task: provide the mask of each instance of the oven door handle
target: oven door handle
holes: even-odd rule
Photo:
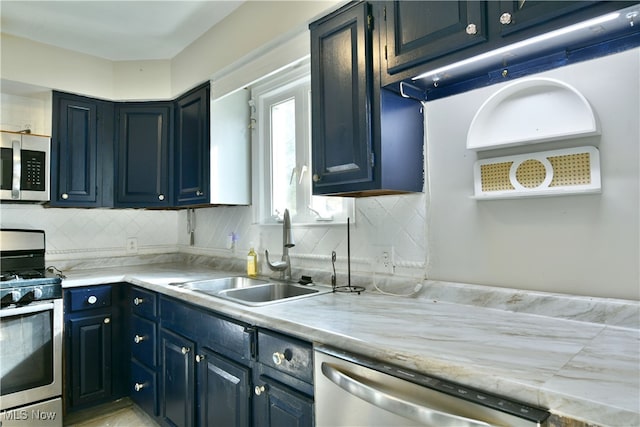
[[[54,309],[54,302],[41,302],[39,303],[34,303],[27,305],[19,307],[4,308],[0,310],[0,318],[34,313],[41,312]]]
[[[364,382],[364,378],[355,378],[346,372],[324,362],[321,365],[321,370],[324,376],[344,390],[357,397],[375,406],[426,425],[431,426],[486,427],[491,425],[485,422],[446,412],[441,411],[408,401]]]

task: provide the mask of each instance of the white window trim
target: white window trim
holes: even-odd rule
[[[258,113],[264,110],[264,95],[272,91],[280,93],[290,90],[301,83],[308,83],[310,88],[310,70],[309,59],[305,58],[291,66],[289,70],[281,73],[274,77],[266,78],[264,82],[253,85],[251,89],[252,96],[250,101],[252,134],[251,138],[252,154],[252,196],[253,222],[264,225],[277,224],[281,221],[271,215],[271,184],[264,178],[271,176],[271,162],[268,144],[261,144],[262,139],[267,133],[265,120],[261,120]],[[343,198],[345,213],[344,217],[328,220],[316,219],[310,211],[292,218],[292,225],[319,226],[344,225],[348,216],[354,223],[354,201],[350,198]],[[311,154],[305,143],[304,154],[308,162],[305,179],[310,179],[311,169]],[[310,89],[303,96],[303,100],[311,109]],[[310,129],[309,117],[305,118],[304,129]],[[308,135],[309,140],[312,135]]]

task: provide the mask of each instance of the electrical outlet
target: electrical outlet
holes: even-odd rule
[[[375,254],[375,271],[379,273],[384,273],[393,274],[395,271],[394,246],[374,246]]]
[[[129,238],[127,238],[126,243],[126,253],[129,254],[137,254],[138,252],[138,243],[137,238],[133,237]]]

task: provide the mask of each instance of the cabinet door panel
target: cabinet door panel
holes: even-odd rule
[[[169,158],[172,109],[170,104],[160,105],[155,106],[149,105],[126,105],[118,108],[119,130],[118,148],[117,201],[118,205],[135,207],[170,206],[170,198],[169,180],[170,172]]]
[[[111,346],[112,326],[110,316],[105,314],[100,314],[77,318],[69,318],[69,329],[71,333],[71,359],[71,367],[73,374],[71,397],[73,406],[81,405],[110,396],[111,391]]]
[[[52,189],[51,198],[53,202],[62,204],[78,202],[97,203],[97,138],[98,126],[97,122],[98,108],[97,101],[65,96],[54,93],[54,128],[52,146]]]
[[[321,194],[323,187],[340,183],[368,182],[374,178],[371,162],[371,132],[370,109],[371,77],[371,34],[368,24],[369,13],[367,4],[363,3],[350,9],[335,19],[311,27],[312,56],[311,63],[311,75],[313,98],[312,113],[314,194]]]
[[[132,400],[144,410],[148,414],[153,417],[158,415],[157,393],[156,378],[156,373],[132,359],[131,364],[131,388],[130,393]]]
[[[501,36],[507,36],[532,27],[548,23],[549,21],[572,13],[594,5],[594,2],[586,1],[544,1],[528,0],[525,2],[524,1],[499,1],[500,10],[491,16],[492,21],[500,30]],[[501,21],[501,17],[507,13],[510,17],[506,20]]]
[[[256,412],[256,426],[301,427],[309,427],[313,426],[313,410],[314,404],[313,399],[299,393],[293,389],[267,377],[261,376],[260,380],[264,382],[266,392],[261,395],[257,401],[258,407],[263,408],[264,413]],[[260,399],[264,399],[267,401],[260,404]]]
[[[417,64],[427,62],[432,59],[487,41],[487,31],[485,23],[486,7],[482,1],[394,1],[386,4],[387,50],[387,71],[392,74]]]
[[[209,154],[210,130],[209,125],[210,105],[209,84],[180,98],[176,103],[176,158],[175,171],[176,205],[201,204],[207,202],[209,197]]]
[[[245,427],[250,425],[250,372],[249,368],[235,363],[210,351],[203,349],[198,353],[205,358],[198,363],[198,379],[199,419],[198,426],[210,426]]]
[[[161,335],[161,358],[162,380],[160,399],[161,405],[161,417],[168,425],[180,427],[193,426],[195,413],[194,354],[194,346],[193,342],[163,329]]]

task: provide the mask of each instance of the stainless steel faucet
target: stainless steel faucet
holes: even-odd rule
[[[267,249],[265,253],[267,264],[272,271],[280,271],[280,279],[289,280],[292,278],[291,271],[291,266],[289,254],[288,252],[290,248],[295,246],[291,229],[290,215],[288,209],[285,209],[283,219],[283,254],[280,262],[271,263],[269,259],[269,254]]]

